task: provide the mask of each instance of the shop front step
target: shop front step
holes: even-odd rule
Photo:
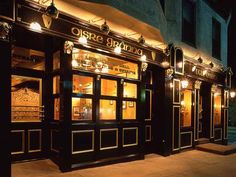
[[[197,145],[209,143],[211,141],[207,138],[200,138],[199,140],[198,138]]]
[[[196,146],[196,149],[199,150],[213,153],[222,155],[226,155],[234,153],[236,153],[236,144],[230,145],[223,145],[211,143],[206,143],[208,144],[200,144]]]

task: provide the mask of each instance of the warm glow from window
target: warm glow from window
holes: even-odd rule
[[[138,79],[139,78],[138,69],[138,64],[122,60],[104,55],[84,50],[80,50],[80,49],[75,48],[73,49],[72,58],[72,68],[75,70],[83,70],[98,73],[105,73],[111,75],[134,79]]]
[[[108,96],[117,96],[117,81],[113,80],[103,79],[101,79],[101,95]]]
[[[92,120],[92,99],[88,98],[72,98],[72,120]]]
[[[53,79],[53,94],[57,94],[60,93],[60,76],[54,76]]]
[[[82,94],[93,94],[93,77],[85,76],[77,75],[73,75],[73,93]]]
[[[185,90],[182,92],[181,99],[182,97],[181,104],[181,127],[189,127],[191,126],[192,110],[192,94],[191,90]]]
[[[54,120],[59,120],[60,114],[60,98],[55,98],[54,101]]]
[[[130,98],[137,98],[137,84],[130,83],[126,82],[124,82],[123,87],[124,87],[123,92],[123,97]]]
[[[107,100],[101,99],[99,105],[100,103],[99,108],[99,114],[100,120],[116,120],[116,101],[114,100]]]
[[[123,101],[122,104],[122,114],[123,120],[132,119],[136,119],[136,102],[134,101]]]
[[[216,92],[214,96],[214,124],[217,125],[221,125],[221,94],[217,92]]]

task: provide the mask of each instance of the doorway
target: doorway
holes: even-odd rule
[[[198,120],[198,135],[199,139],[204,138],[210,138],[210,131],[211,113],[211,84],[209,84],[204,82],[201,84],[199,97],[198,104],[198,115],[199,113]]]

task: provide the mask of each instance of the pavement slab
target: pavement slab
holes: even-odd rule
[[[165,157],[159,155],[151,154],[146,156],[145,160],[139,160],[130,162],[120,163],[98,167],[83,169],[65,173],[60,172],[57,166],[53,162],[48,159],[22,163],[17,163],[12,165],[12,177],[79,177],[144,177],[181,177],[185,176],[190,177],[235,177],[236,171],[236,154],[232,154],[225,156],[210,153],[196,150],[192,150]]]

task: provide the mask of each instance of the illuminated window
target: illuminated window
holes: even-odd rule
[[[181,96],[182,100],[181,98],[181,127],[190,127],[191,125],[191,121],[192,115],[191,117],[192,111],[191,112],[192,106],[192,94],[191,90],[184,90]]]
[[[55,98],[54,101],[54,120],[59,120],[60,112],[60,98]]]
[[[124,85],[123,97],[130,98],[137,98],[137,84],[130,83],[126,82],[125,81],[123,85]]]
[[[93,94],[93,79],[92,77],[84,76],[77,75],[73,75],[73,93],[86,94]]]
[[[53,94],[57,94],[60,93],[60,76],[54,76],[53,79]]]
[[[101,120],[115,120],[116,118],[116,101],[114,100],[108,100],[100,99],[99,113],[100,119]]]
[[[11,108],[12,114],[11,114],[13,123],[14,122],[40,122],[43,115],[43,111],[44,111],[42,104],[42,94],[41,83],[41,79],[28,77],[16,76],[12,76],[11,87]]]
[[[92,99],[88,98],[72,98],[72,120],[92,120]]]
[[[134,101],[123,101],[122,104],[122,115],[123,119],[122,117],[123,120],[132,119],[136,119],[136,102]]]
[[[105,79],[101,79],[101,95],[108,96],[117,96],[117,81]]]
[[[118,59],[104,55],[74,48],[73,50],[72,57],[72,68],[76,70],[78,69],[80,70],[84,70],[97,73],[101,73],[119,76],[127,78],[136,79],[138,79],[138,64]]]
[[[54,53],[53,56],[53,70],[60,69],[60,51],[58,51]]]
[[[44,71],[45,69],[45,53],[37,50],[34,50],[25,48],[17,47],[13,47],[12,53],[13,51],[12,58],[12,67],[15,68],[24,68],[28,69],[39,70]]]
[[[214,124],[217,125],[221,125],[221,94],[218,92],[214,94]]]

